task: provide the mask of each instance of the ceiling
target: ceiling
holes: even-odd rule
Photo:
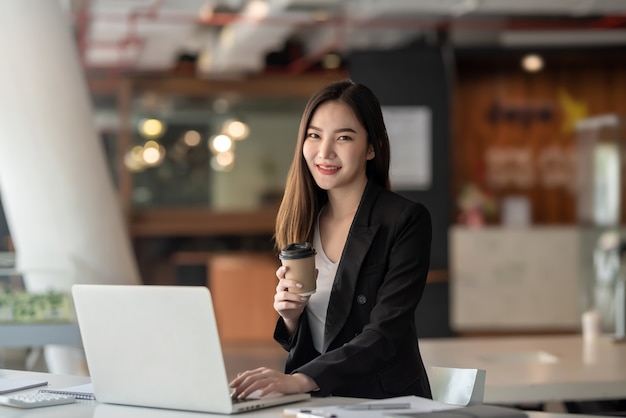
[[[333,65],[327,54],[334,53],[334,58],[347,56],[351,50],[399,47],[417,38],[439,41],[446,39],[455,47],[484,46],[513,47],[626,46],[626,1],[622,0],[60,0],[71,16],[82,60],[87,71],[163,72],[172,70],[186,58],[200,76],[217,78],[234,77],[261,72],[272,66],[294,73],[305,72],[327,57],[326,63]]]

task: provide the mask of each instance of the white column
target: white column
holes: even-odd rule
[[[71,25],[57,0],[1,0],[0,5],[0,190],[9,228],[16,250],[17,268],[24,273],[27,289],[37,291],[51,288],[68,290],[73,283],[97,283],[138,284],[140,279],[121,209],[106,163],[103,149],[95,129],[87,86],[79,61],[76,46],[71,34]]]

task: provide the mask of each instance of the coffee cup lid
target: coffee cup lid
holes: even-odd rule
[[[316,254],[316,252],[309,242],[300,242],[298,243],[293,243],[286,246],[280,253],[279,258],[282,259],[295,259],[306,258]]]

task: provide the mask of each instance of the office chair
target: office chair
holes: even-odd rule
[[[430,382],[433,400],[448,404],[463,406],[479,404],[483,404],[484,395],[486,371],[481,369],[458,368],[429,366],[427,371]]]

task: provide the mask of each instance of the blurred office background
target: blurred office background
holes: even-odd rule
[[[293,152],[300,115],[309,96],[324,84],[347,77],[370,86],[382,101],[392,142],[393,189],[428,206],[433,218],[433,248],[428,286],[416,315],[421,337],[444,337],[483,334],[572,333],[580,330],[580,315],[588,309],[602,307],[606,330],[614,328],[613,293],[621,275],[614,262],[626,209],[622,191],[624,123],[626,111],[626,2],[615,0],[423,0],[63,0],[59,4],[80,67],[79,88],[84,87],[90,101],[88,114],[114,194],[102,200],[118,207],[138,278],[144,284],[211,286],[226,340],[263,341],[271,339],[273,281],[276,262],[272,239],[274,219]],[[3,41],[33,60],[53,45],[43,36],[29,40],[29,24],[54,18],[35,6],[11,6],[8,1],[2,12],[19,14],[22,36]],[[6,252],[3,287],[20,286],[20,253],[30,240],[18,238],[14,219],[0,211],[0,251]],[[34,182],[29,205],[46,206],[55,195],[55,186],[38,188]],[[72,62],[60,60],[29,69],[37,73],[73,71]],[[93,173],[89,168],[69,173],[62,183],[78,184],[99,195],[83,181]],[[88,207],[106,229],[112,210],[96,204]],[[73,148],[65,143],[63,152],[52,155],[62,166]],[[258,326],[247,323],[248,309],[258,309]],[[103,276],[93,265],[74,274]],[[63,242],[65,233],[40,238],[47,242]],[[8,207],[8,192],[0,189],[1,202]],[[59,94],[55,106],[66,106],[66,96]],[[27,171],[43,170],[34,164]]]

